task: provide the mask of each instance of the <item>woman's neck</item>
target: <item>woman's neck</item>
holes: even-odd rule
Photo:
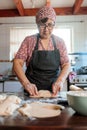
[[[49,44],[49,40],[51,39],[41,39],[41,45],[44,50],[48,50]]]

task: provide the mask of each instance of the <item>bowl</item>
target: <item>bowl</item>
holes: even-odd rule
[[[78,113],[82,115],[87,116],[87,91],[68,91],[67,94],[67,99],[69,106],[73,109]]]

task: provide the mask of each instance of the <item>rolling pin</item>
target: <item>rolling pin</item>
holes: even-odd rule
[[[69,89],[70,87],[70,91],[83,91],[83,89],[74,85],[70,85]]]

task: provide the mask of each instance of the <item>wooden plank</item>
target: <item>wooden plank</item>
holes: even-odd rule
[[[72,7],[63,7],[61,8],[54,8],[54,9],[56,13],[56,15],[72,15]]]
[[[21,0],[14,0],[15,3],[19,13],[21,16],[24,16],[24,8]]]
[[[20,16],[18,10],[16,9],[8,9],[6,10],[0,10],[0,17],[11,17]]]
[[[61,8],[54,8],[55,11],[57,16],[60,15],[74,15],[76,14],[73,14],[73,7],[63,7]],[[25,9],[25,16],[35,16],[37,12],[39,9],[37,8],[33,9]],[[79,15],[82,14],[80,15],[87,14],[87,7],[81,7],[77,14],[76,15],[79,14]]]
[[[80,8],[81,8],[81,4],[82,4],[84,0],[76,0],[74,5],[73,8],[73,14],[74,14],[78,13]]]
[[[71,7],[65,7],[67,8],[64,7],[62,8],[54,8],[54,10],[55,10],[57,15],[62,15],[60,16],[65,15],[83,15],[87,14],[87,7],[81,7],[77,13],[75,14],[73,14],[73,8]],[[0,10],[0,17],[13,17],[20,16],[20,15],[17,9],[11,9],[9,10]],[[37,12],[39,9],[40,8],[34,8],[30,9],[25,9],[24,12],[24,16],[35,16]]]
[[[81,7],[77,13],[74,15],[87,15],[87,7]]]
[[[71,7],[68,7],[64,8],[54,8],[54,9],[56,13],[56,15],[72,15],[72,8]],[[37,8],[33,9],[25,9],[25,15],[28,16],[35,16],[37,12],[39,9]]]
[[[35,9],[31,8],[33,9],[25,9],[25,16],[36,16],[36,14],[39,9],[40,8],[33,8]]]

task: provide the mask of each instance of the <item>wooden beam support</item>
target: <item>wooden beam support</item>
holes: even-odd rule
[[[15,3],[17,8],[20,15],[22,16],[26,15],[24,13],[24,8],[21,0],[14,0]]]
[[[60,8],[54,8],[54,9],[56,13],[56,15],[72,15],[72,8],[70,7],[64,7]],[[35,16],[37,11],[40,9],[36,8],[34,9],[25,9],[25,15],[28,16]]]
[[[56,15],[72,15],[72,7],[63,7],[61,8],[54,8],[54,9],[56,13]]]
[[[13,17],[20,16],[20,15],[17,9],[11,9],[9,10],[0,10],[0,17]],[[74,15],[73,12],[73,8],[71,7],[64,7],[60,8],[54,8],[54,10],[55,10],[57,15],[62,15],[60,16],[64,15],[66,16],[67,15]],[[39,9],[40,8],[33,8],[31,9],[25,9],[24,12],[25,15],[23,16],[35,16],[37,12]],[[74,14],[77,15],[87,15],[87,7],[81,7],[78,12],[79,13]]]
[[[39,8],[32,8],[30,9],[25,9],[25,16],[36,16],[36,14],[39,10]]]
[[[74,5],[73,8],[73,14],[74,14],[78,13],[80,8],[81,8],[81,5],[84,0],[76,0]]]
[[[8,9],[10,10],[6,9],[8,10],[0,10],[0,17],[11,17],[20,16],[18,10],[16,9]]]
[[[74,14],[77,15],[87,15],[87,7],[81,7],[78,12],[79,13]]]

